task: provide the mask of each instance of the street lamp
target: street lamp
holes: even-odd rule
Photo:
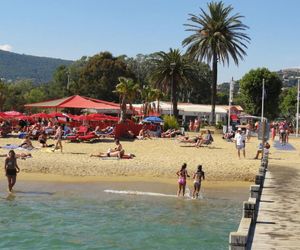
[[[172,115],[173,107],[173,89],[174,79],[173,75],[175,67],[176,67],[176,63],[174,62],[170,63],[170,65],[171,73],[170,71],[171,79],[171,96],[170,101],[171,99],[170,112],[170,116]]]

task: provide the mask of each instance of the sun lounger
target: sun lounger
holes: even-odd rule
[[[99,137],[93,133],[91,133],[86,135],[80,136],[79,136],[76,138],[80,141],[90,141]]]

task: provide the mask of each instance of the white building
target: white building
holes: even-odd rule
[[[181,116],[183,121],[189,121],[190,119],[199,118],[202,120],[209,120],[209,117],[211,113],[211,105],[202,104],[182,103],[178,103],[179,116]],[[228,106],[220,105],[216,105],[215,109],[216,117],[216,122],[221,121],[226,122],[228,110]],[[172,104],[169,102],[164,102],[160,101],[159,104],[159,108],[160,114],[165,115],[172,114]],[[244,110],[239,106],[232,106],[231,113],[231,114],[235,114],[239,113]],[[142,108],[142,104],[133,104],[133,107],[137,110],[141,110]],[[155,102],[151,102],[151,106],[155,111],[157,108],[158,103],[156,100]]]

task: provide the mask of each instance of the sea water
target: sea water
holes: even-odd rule
[[[106,193],[105,190],[151,190],[151,183],[147,186],[139,184],[134,186],[127,184],[86,184],[38,183],[18,182],[14,194],[9,195],[6,190],[5,183],[0,184],[0,249],[144,249],[228,249],[228,240],[229,232],[236,230],[240,219],[242,203],[240,199],[225,198],[221,195],[214,196],[213,193],[202,193],[203,199],[195,200],[173,197],[170,188],[155,188],[167,193],[169,197],[151,195],[118,193]]]

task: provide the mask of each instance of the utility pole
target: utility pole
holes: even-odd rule
[[[262,102],[261,117],[261,123],[263,123],[264,117],[264,105],[265,91],[265,79],[263,79],[262,88]]]
[[[298,129],[299,125],[299,90],[300,80],[298,77],[298,81],[297,94],[297,106],[296,121],[296,137],[298,137],[299,127]]]
[[[229,102],[228,117],[227,131],[229,134],[230,130],[229,132],[230,123],[231,117],[230,119],[231,113],[231,105],[233,97],[233,90],[234,86],[232,85],[234,85],[233,76],[229,86]]]

